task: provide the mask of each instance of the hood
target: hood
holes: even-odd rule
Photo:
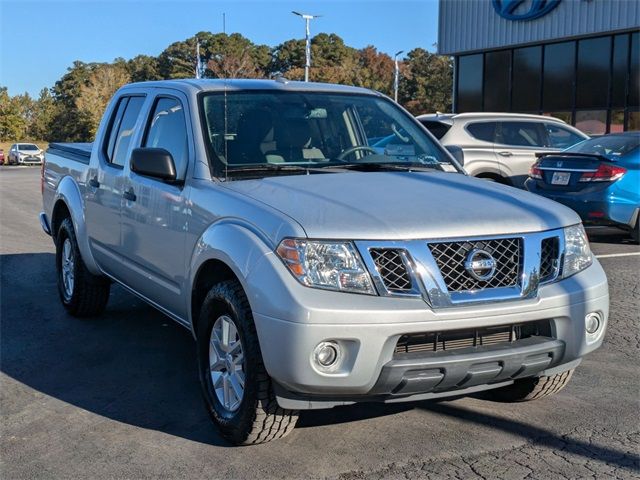
[[[518,189],[457,174],[439,172],[425,173],[403,172],[351,172],[328,174],[297,175],[228,182],[225,186],[274,208],[294,219],[303,227],[309,238],[328,238],[362,240],[388,240],[478,236],[544,231],[579,223],[580,219],[573,211],[555,202]]]

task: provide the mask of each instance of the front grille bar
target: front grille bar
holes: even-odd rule
[[[379,295],[421,298],[433,308],[442,308],[463,306],[467,304],[476,304],[532,298],[536,297],[540,284],[552,281],[558,276],[564,250],[564,237],[562,229],[543,232],[479,237],[439,238],[423,240],[391,241],[356,241],[355,243],[372,278]],[[434,245],[443,243],[512,245],[516,248],[519,256],[516,277],[509,278],[507,282],[491,282],[464,288],[470,283],[456,284],[454,289],[448,282],[430,247]]]

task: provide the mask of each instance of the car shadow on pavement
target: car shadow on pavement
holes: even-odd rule
[[[76,319],[67,314],[59,301],[54,268],[54,255],[50,253],[0,255],[1,284],[0,299],[0,371],[17,381],[49,396],[110,419],[147,429],[157,430],[198,442],[220,446],[231,446],[218,433],[208,417],[200,392],[193,339],[188,331],[118,286],[113,286],[107,310],[102,317],[94,319]],[[40,404],[30,397],[22,402],[12,399],[12,403],[27,409],[33,408],[35,417]],[[7,387],[3,396],[20,395],[20,389],[11,393]]]

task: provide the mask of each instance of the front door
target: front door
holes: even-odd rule
[[[188,161],[193,152],[187,126],[188,116],[185,111],[186,99],[173,95],[159,95],[153,102],[140,146],[166,149],[173,157],[179,182],[170,184],[158,179],[143,176],[128,170],[122,214],[122,254],[127,264],[130,286],[150,300],[161,305],[177,317],[186,318],[186,304],[183,292],[187,267],[185,244],[187,221],[186,190],[184,186]]]

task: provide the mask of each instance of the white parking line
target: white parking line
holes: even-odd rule
[[[596,255],[596,258],[608,258],[619,257],[636,256],[640,256],[640,252],[634,252],[630,253],[620,253],[612,254]]]

